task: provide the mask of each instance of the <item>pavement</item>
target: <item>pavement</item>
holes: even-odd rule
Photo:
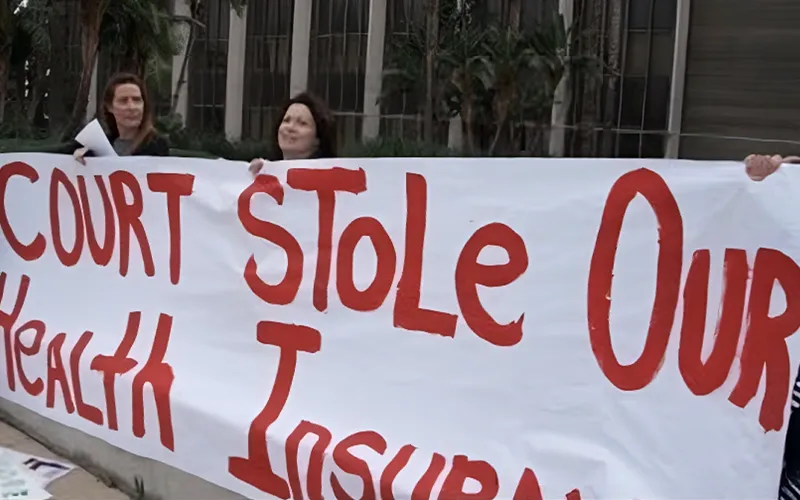
[[[53,500],[131,500],[128,496],[118,490],[108,486],[81,468],[77,467],[73,471],[51,483],[46,490],[52,494]],[[21,432],[3,422],[0,422],[0,446],[6,447],[18,452],[50,459],[60,459],[68,462],[72,461],[57,456],[42,445]]]

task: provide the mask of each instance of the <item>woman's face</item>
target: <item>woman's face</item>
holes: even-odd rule
[[[283,154],[284,160],[309,158],[316,151],[318,144],[316,125],[311,112],[305,104],[294,103],[287,110],[278,131],[278,144]]]
[[[144,110],[144,102],[140,88],[134,84],[126,83],[117,86],[114,93],[114,97],[109,110],[115,119],[118,129],[128,129],[126,130],[138,129],[142,122]]]

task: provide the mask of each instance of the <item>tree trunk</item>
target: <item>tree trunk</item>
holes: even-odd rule
[[[11,45],[9,44],[0,49],[0,123],[5,123],[5,115],[8,93],[8,86],[10,75],[10,67]]]
[[[69,30],[76,26],[70,26],[68,12],[73,6],[75,0],[53,0],[49,16],[48,26],[50,38],[53,42],[50,63],[50,81],[59,83],[49,87],[47,94],[48,127],[50,134],[55,135],[60,133],[68,121],[68,104],[71,100],[70,90],[72,86],[69,82],[68,65],[70,58],[67,41]]]
[[[434,110],[436,90],[436,77],[439,41],[439,22],[440,0],[428,0],[428,5],[426,35],[426,66],[425,70],[426,78],[424,110],[424,139],[426,143],[432,143],[434,139]]]
[[[27,77],[26,70],[23,63],[15,67],[12,65],[10,72],[15,81],[16,95],[15,119],[22,122],[27,115],[27,102],[26,98],[27,82]]]
[[[48,87],[49,78],[47,72],[51,62],[49,54],[36,52],[29,64],[28,82],[30,93],[26,106],[26,112],[27,122],[33,126],[36,119],[39,108]]]
[[[0,3],[0,123],[4,123],[5,119],[5,112],[8,95],[8,87],[11,76],[11,53],[14,36],[14,28],[15,22],[14,18],[13,7],[10,0],[3,0]]]
[[[41,103],[43,94],[39,84],[32,87],[30,99],[27,104],[26,115],[27,123],[34,124],[39,107]]]
[[[521,0],[510,0],[509,9],[509,24],[512,29],[518,32],[521,24]]]
[[[489,157],[494,155],[502,133],[506,123],[505,119],[501,120],[503,121],[498,121],[493,138],[488,151]]]
[[[196,27],[192,24],[190,24],[186,50],[181,65],[179,75],[174,88],[170,105],[170,114],[176,114],[179,100],[182,89],[186,84],[187,80],[186,76],[188,69],[189,58],[195,42],[196,36]],[[185,121],[187,117],[183,117]]]
[[[476,151],[474,109],[474,102],[470,96],[465,93],[462,97],[464,100],[461,107],[461,113],[464,129],[466,133],[466,150],[470,155],[474,155]]]
[[[195,24],[200,18],[203,12],[204,7],[201,1],[197,0],[192,1],[188,0],[175,0],[178,1],[190,1],[189,8],[189,13],[191,18],[194,22],[188,22],[188,30],[187,43],[180,69],[178,78],[174,87],[170,105],[170,115],[176,114],[181,92],[187,81],[187,74],[189,62],[197,36],[197,27]],[[184,123],[187,117],[183,117]]]
[[[67,140],[72,138],[84,121],[89,97],[92,77],[97,59],[99,46],[99,36],[100,26],[108,4],[103,0],[96,0],[89,12],[82,12],[81,35],[82,68],[80,82],[70,120],[64,131],[62,139]],[[84,0],[82,7],[88,2]]]
[[[95,37],[95,43],[89,42],[89,46],[83,55],[83,64],[80,82],[76,95],[76,99],[70,119],[62,135],[62,140],[69,140],[74,136],[85,120],[86,111],[89,97],[94,64],[98,51],[98,44],[97,37]]]

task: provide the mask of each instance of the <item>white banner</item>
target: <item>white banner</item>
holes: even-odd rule
[[[85,168],[66,156],[19,154],[0,157],[1,319],[5,369],[0,371],[0,396],[129,451],[164,462],[252,498],[571,499],[748,499],[776,497],[798,344],[795,332],[800,326],[800,204],[800,175],[787,167],[760,184],[748,181],[740,164],[653,160],[419,159],[325,160],[271,164],[254,182],[243,163],[191,159],[91,158]]]

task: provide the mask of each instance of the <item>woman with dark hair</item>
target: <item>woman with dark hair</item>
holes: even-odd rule
[[[106,129],[109,142],[119,156],[169,156],[170,145],[167,139],[155,131],[151,102],[144,82],[135,74],[118,73],[111,78],[106,86],[103,97],[101,120]],[[78,162],[85,164],[84,157],[93,155],[91,151],[74,140],[63,152],[72,154]]]
[[[277,122],[272,135],[273,147],[270,155],[266,161],[294,160],[324,158],[335,158],[337,155],[335,143],[336,139],[334,119],[326,105],[312,94],[305,92],[290,99],[284,106],[282,110],[282,119]],[[255,175],[264,167],[265,159],[258,158],[251,161],[249,170]]]

